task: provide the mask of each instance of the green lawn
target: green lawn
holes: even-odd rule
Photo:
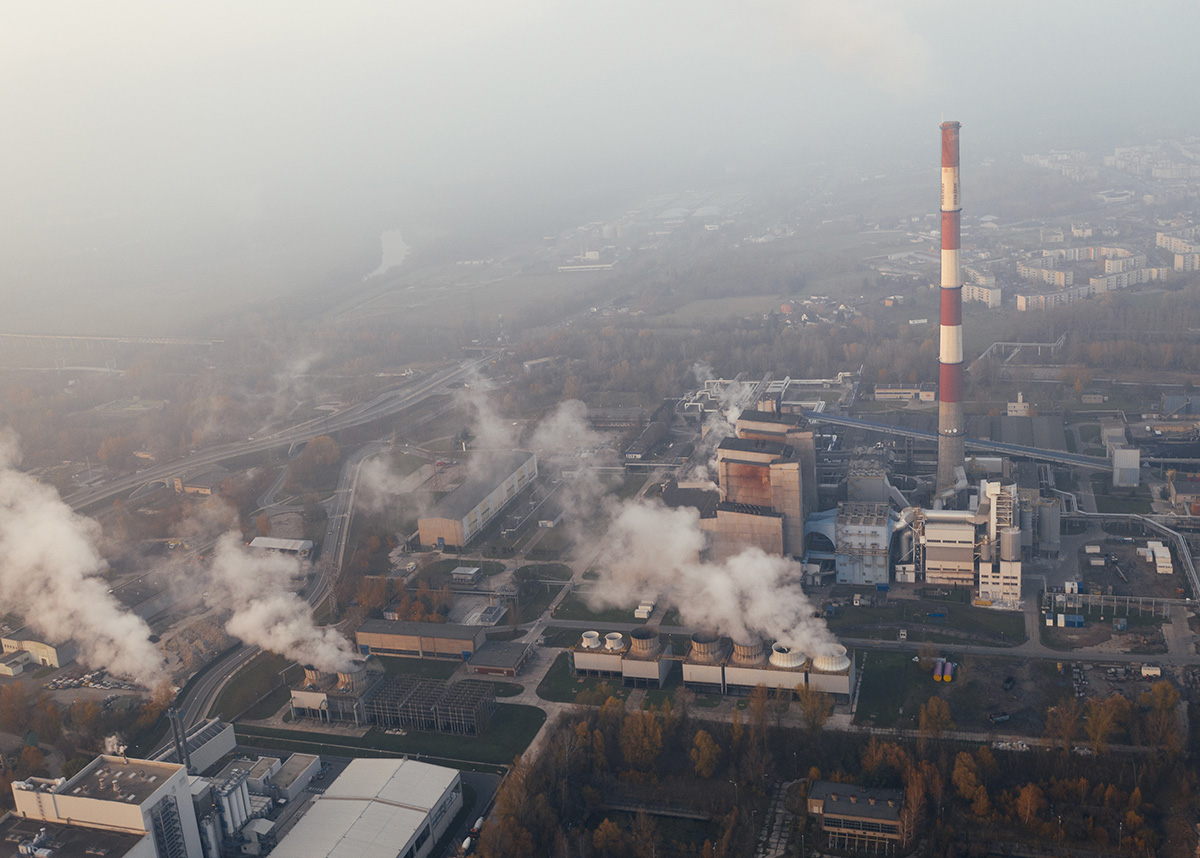
[[[922,671],[909,654],[879,651],[866,651],[855,722],[861,724],[871,724],[881,727],[915,727],[916,701],[909,700],[919,688],[924,694],[915,694],[918,699],[927,699],[931,692],[929,675]]]
[[[261,652],[252,659],[228,681],[214,703],[214,711],[220,718],[231,722],[256,703],[256,701],[276,687],[285,684],[280,672],[295,664],[290,659],[273,653]]]
[[[527,592],[523,595],[520,604],[520,622],[532,622],[539,619],[562,589],[562,585],[541,585],[532,590],[532,595]]]
[[[605,680],[587,677],[576,677],[571,674],[569,665],[570,653],[564,652],[558,656],[538,687],[537,694],[542,699],[557,702],[574,703],[581,692],[593,694],[602,686],[606,686],[612,695],[623,699],[628,697],[630,689],[621,686],[619,680]]]
[[[560,581],[569,581],[573,575],[573,571],[570,566],[560,563],[543,563],[541,564],[531,564],[520,567],[517,571],[518,576],[524,573],[540,579],[550,579]]]
[[[445,585],[450,583],[450,573],[458,567],[479,568],[484,578],[497,574],[505,569],[502,562],[491,560],[478,560],[451,558],[447,558],[432,563],[419,574],[419,579],[425,581],[432,589],[438,589]]]
[[[260,701],[246,709],[241,718],[247,720],[258,720],[270,718],[286,705],[290,699],[290,687],[282,685],[272,691]]]
[[[326,734],[321,732],[281,730],[238,725],[235,729],[239,744],[298,750],[353,757],[419,755],[446,762],[450,765],[466,763],[507,764],[526,749],[546,719],[545,712],[537,707],[500,703],[488,730],[481,738],[447,734],[410,732],[405,737],[372,730],[361,738]]]
[[[581,633],[577,630],[548,626],[543,631],[542,635],[544,643],[543,645],[549,647],[565,647],[572,646],[580,640]]]
[[[498,698],[513,697],[523,693],[524,689],[523,685],[517,683],[505,682],[493,682],[495,693]]]
[[[594,621],[600,624],[605,623],[625,623],[646,622],[633,617],[634,605],[627,608],[609,608],[596,610],[590,607],[580,593],[576,592],[567,596],[560,604],[553,615],[560,620],[585,621]]]
[[[897,641],[899,628],[908,629],[908,640],[925,640],[1001,646],[1014,646],[1026,640],[1023,614],[929,599],[920,601],[896,600],[879,607],[840,607],[836,616],[828,621],[829,628],[841,636]],[[944,614],[944,617],[934,617],[929,614]]]

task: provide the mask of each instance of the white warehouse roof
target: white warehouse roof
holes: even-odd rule
[[[352,761],[341,775],[335,779],[273,851],[274,858],[394,858],[425,822],[430,812],[459,776],[458,771],[411,760],[358,759]]]

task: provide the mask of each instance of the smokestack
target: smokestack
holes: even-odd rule
[[[959,171],[959,121],[942,122],[941,226],[940,342],[938,467],[936,488],[938,492],[954,487],[957,481],[956,469],[965,467],[964,444],[963,377],[962,306],[959,254],[961,205]]]

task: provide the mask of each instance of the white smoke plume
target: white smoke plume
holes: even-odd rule
[[[710,479],[715,470],[717,448],[724,439],[734,434],[736,422],[746,408],[754,404],[750,399],[758,383],[748,383],[734,379],[720,390],[718,397],[718,407],[707,416],[703,425],[701,438],[692,456],[693,465],[688,476],[698,479]],[[711,367],[697,363],[692,369],[701,385],[714,378]]]
[[[505,420],[491,402],[489,393],[492,382],[476,372],[469,375],[466,380],[466,387],[459,390],[456,397],[460,405],[468,409],[472,414],[473,447],[482,450],[510,450],[516,447],[519,426],[514,426],[512,421]]]
[[[405,474],[394,468],[387,453],[366,460],[360,468],[355,493],[355,506],[370,512],[381,512],[386,510],[399,494],[407,495],[405,502],[420,518],[433,506],[432,496],[427,493],[417,491],[434,472],[436,465],[431,461],[421,466],[411,473]]]
[[[784,557],[768,555],[753,546],[724,561],[708,562],[701,559],[706,538],[699,524],[699,512],[693,508],[669,509],[659,502],[643,500],[622,504],[604,537],[598,564],[602,577],[593,600],[600,604],[626,607],[643,597],[657,594],[679,610],[683,623],[693,628],[712,630],[741,641],[755,635],[783,643],[812,656],[831,653],[836,641],[822,619],[814,616],[814,608],[801,588],[799,564]]]
[[[24,618],[28,625],[53,644],[76,640],[79,660],[91,667],[104,667],[117,674],[131,677],[151,688],[167,680],[162,653],[149,639],[151,631],[141,618],[123,609],[100,574],[107,565],[96,547],[101,535],[96,521],[75,514],[52,488],[15,469],[19,460],[16,439],[8,432],[0,434],[0,605]]]
[[[309,604],[291,589],[304,574],[300,560],[283,554],[250,552],[245,550],[237,533],[227,533],[217,541],[210,569],[211,585],[228,598],[233,606],[233,614],[226,624],[226,631],[244,641],[326,671],[344,670],[351,664],[352,652],[349,642],[335,629],[316,627]]]

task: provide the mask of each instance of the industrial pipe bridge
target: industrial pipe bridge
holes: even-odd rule
[[[1003,453],[1011,456],[1088,468],[1108,470],[1111,466],[1108,459],[1066,452],[981,439],[965,438],[965,446],[972,449]],[[803,415],[812,422],[820,422],[937,442],[938,436],[935,431],[917,429],[821,412],[802,411]]]

